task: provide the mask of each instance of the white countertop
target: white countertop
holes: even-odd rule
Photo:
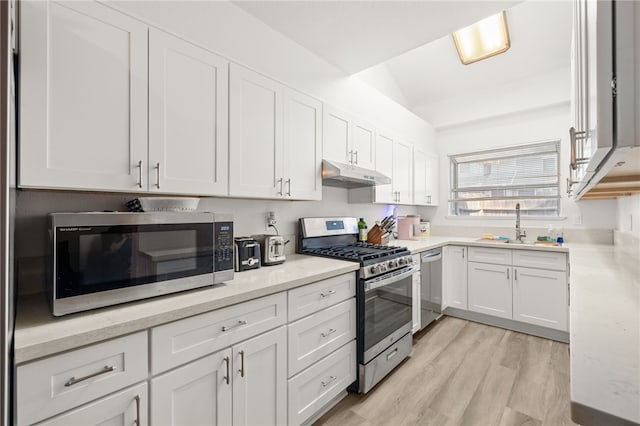
[[[271,294],[356,270],[360,267],[357,263],[310,256],[292,255],[282,264],[236,273],[232,281],[210,287],[169,295],[58,317],[52,316],[44,294],[40,294],[21,298],[18,302],[14,339],[14,362],[18,364],[85,345],[120,336],[169,322]]]
[[[571,274],[570,325],[571,401],[640,424],[640,259],[629,255],[627,251],[608,245],[571,245]]]
[[[406,247],[413,253],[417,253],[433,249],[447,245],[457,245],[500,248],[506,249],[527,250],[551,251],[560,252],[569,252],[569,246],[565,245],[561,246],[555,246],[526,244],[506,243],[502,241],[480,240],[478,238],[460,237],[434,236],[418,240],[391,240],[388,245],[395,246],[402,246]]]

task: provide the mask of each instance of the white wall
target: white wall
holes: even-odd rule
[[[449,180],[447,174],[450,169],[448,155],[554,139],[561,139],[560,163],[561,167],[561,213],[562,219],[551,221],[547,219],[534,220],[525,218],[521,224],[526,230],[526,226],[543,228],[550,222],[556,229],[604,229],[613,230],[616,225],[616,200],[595,200],[574,202],[566,197],[566,178],[568,174],[569,144],[568,138],[569,116],[569,104],[565,103],[523,112],[498,116],[451,127],[438,131],[437,140],[440,147],[440,167],[443,172],[440,187],[440,207],[432,219],[433,226],[469,226],[504,227],[513,225],[513,218],[500,219],[472,218],[453,218],[448,216],[447,202],[449,194]],[[578,216],[582,216],[582,225],[575,224]],[[482,108],[482,104],[478,104],[477,108]]]
[[[271,28],[256,18],[229,2],[221,1],[111,1],[107,3],[131,15],[165,30],[179,35],[233,61],[253,69],[294,88],[317,97],[323,101],[367,119],[379,127],[393,131],[405,139],[426,149],[435,149],[432,127],[413,113],[356,78],[347,76],[340,70]]]

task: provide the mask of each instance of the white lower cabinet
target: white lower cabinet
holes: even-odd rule
[[[151,422],[155,425],[228,425],[232,423],[232,395],[231,372],[232,352],[229,348],[198,360],[151,380]]]
[[[352,383],[356,380],[357,359],[356,354],[356,344],[355,339],[288,381],[288,422],[292,425],[302,424],[348,387]]]
[[[150,424],[147,417],[147,384],[143,383],[134,387],[103,398],[73,410],[67,413],[37,424],[40,426],[69,426],[73,425],[92,426],[90,425],[102,426],[106,425],[113,426],[128,426],[132,425],[143,426]]]
[[[512,274],[510,266],[488,264],[473,262],[468,262],[468,309],[472,311],[494,316],[511,319],[512,317]]]
[[[287,423],[287,358],[287,335],[285,326],[248,340],[233,347],[233,425],[283,425]]]
[[[568,288],[566,280],[566,271],[553,271],[538,269],[514,267],[513,308],[513,319],[537,325],[560,330],[568,331]]]
[[[282,327],[260,335],[152,379],[151,384],[151,420],[154,425],[239,425],[262,424],[278,425],[286,424],[286,327]]]
[[[452,307],[466,310],[468,306],[467,295],[467,248],[459,246],[445,246],[443,249],[443,296],[442,309],[448,307]]]

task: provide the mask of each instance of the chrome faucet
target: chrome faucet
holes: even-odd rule
[[[524,238],[526,237],[526,231],[522,230],[521,231],[520,222],[520,203],[517,203],[515,208],[516,210],[516,226],[515,224],[516,232],[516,241],[522,243]]]

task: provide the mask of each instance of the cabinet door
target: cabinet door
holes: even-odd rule
[[[252,425],[282,425],[287,423],[287,336],[286,327],[282,327],[246,341],[233,347],[233,422],[235,426]]]
[[[377,133],[376,138],[376,161],[375,170],[389,177],[393,177],[394,163],[393,161],[394,157],[394,138],[385,134]],[[393,183],[385,185],[377,185],[374,187],[375,193],[375,201],[382,203],[392,203],[396,202],[393,185]]]
[[[375,131],[373,125],[363,121],[355,119],[350,120],[351,134],[351,139],[350,148],[353,153],[353,164],[364,168],[373,169],[375,166]]]
[[[270,198],[281,197],[284,193],[284,182],[282,178],[282,100],[283,86],[272,80],[238,65],[230,64],[230,126],[229,130],[230,174],[229,191],[231,196],[262,198]]]
[[[439,181],[440,177],[439,172],[439,158],[437,154],[431,153],[426,153],[427,161],[427,174],[426,172],[427,177],[426,194],[427,204],[433,206],[437,206],[439,203]]]
[[[164,193],[211,195],[226,195],[228,191],[228,134],[227,130],[228,116],[228,62],[208,51],[178,38],[155,29],[149,30],[149,190]]]
[[[514,267],[513,308],[513,319],[533,324],[560,330],[568,331],[568,288],[566,272],[537,269]]]
[[[284,150],[283,173],[285,190],[284,194],[287,198],[303,200],[320,200],[322,196],[322,144],[321,133],[322,103],[313,98],[287,88],[284,93]]]
[[[350,136],[349,119],[347,114],[332,107],[325,105],[324,109],[323,124],[323,158],[349,164],[352,160],[349,146]]]
[[[426,155],[421,149],[414,148],[413,155],[413,204],[418,205],[429,205],[429,200],[427,192],[428,178],[428,160]]]
[[[146,25],[97,2],[76,2],[32,1],[21,4],[21,27],[29,30],[21,32],[20,68],[20,153],[19,184],[23,187],[58,188],[119,191],[146,191],[146,178],[142,172],[146,168],[147,154],[147,29]]]
[[[512,319],[512,268],[508,266],[469,262],[468,265],[468,294],[469,310],[489,315],[505,318]]]
[[[411,188],[412,164],[412,145],[402,142],[397,142],[394,144],[393,167],[393,186],[394,190],[397,194],[397,202],[403,204],[411,204],[412,202],[413,196]]]
[[[466,247],[454,246],[445,246],[443,249],[442,310],[448,307],[452,307],[465,310],[468,308],[467,297],[467,262]]]
[[[232,368],[231,364],[232,353],[231,349],[227,349],[193,362],[170,372],[154,378],[151,382],[151,420],[153,425],[230,425],[232,421],[232,390],[231,376]]]
[[[71,411],[67,413],[37,424],[39,426],[58,426],[81,425],[87,426],[94,425],[127,426],[134,425],[145,426],[150,424],[147,417],[147,384],[143,383],[132,388],[110,395]]]
[[[420,273],[414,273],[412,277],[412,333],[416,333],[420,329],[421,321],[421,277]]]

